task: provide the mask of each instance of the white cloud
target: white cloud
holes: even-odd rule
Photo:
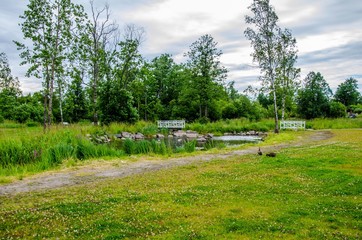
[[[113,18],[121,25],[131,22],[146,29],[146,40],[142,48],[142,54],[151,58],[164,53],[169,53],[173,55],[176,62],[185,62],[183,55],[188,50],[191,43],[195,41],[202,35],[211,34],[218,43],[218,46],[224,53],[221,59],[224,65],[230,67],[229,79],[237,81],[236,85],[242,90],[256,79],[260,73],[259,69],[250,66],[255,66],[250,55],[252,49],[243,34],[245,27],[244,16],[251,13],[247,8],[253,0],[230,0],[224,1],[192,0],[108,0]],[[350,76],[362,76],[360,46],[362,35],[361,29],[362,23],[361,13],[362,7],[359,0],[342,1],[338,0],[271,0],[271,3],[275,8],[280,20],[279,26],[289,28],[297,39],[299,51],[299,60],[298,64],[302,69],[302,77],[310,71],[320,71],[333,88]],[[18,22],[20,22],[19,16],[26,7],[26,1],[6,1],[0,10],[0,51],[4,51],[8,56],[14,75],[19,77],[24,92],[35,91],[41,88],[40,81],[24,77],[26,69],[23,65],[19,67],[20,59],[12,40],[21,40],[22,36]],[[75,1],[82,4],[89,10],[89,1],[77,0]],[[106,1],[94,1],[101,8]]]

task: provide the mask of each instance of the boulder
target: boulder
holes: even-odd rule
[[[191,132],[186,132],[186,135],[187,139],[190,139],[188,140],[193,139],[197,139],[198,138],[198,134],[199,133],[195,132],[189,131]]]
[[[143,134],[141,133],[137,133],[134,135],[134,139],[137,140],[143,140],[145,138]]]
[[[209,133],[207,134],[206,134],[205,138],[208,139],[212,139],[214,136],[214,134]]]
[[[173,136],[178,138],[182,138],[182,137],[186,136],[186,132],[182,131],[183,130],[180,130],[173,132]]]
[[[166,137],[162,134],[157,134],[156,137],[158,139],[163,139]]]
[[[115,138],[122,139],[123,135],[122,137],[122,134],[115,134],[114,136]]]
[[[129,138],[132,139],[133,137],[133,135],[131,133],[127,132],[123,132],[121,133],[122,137],[123,138],[127,138],[125,139]]]

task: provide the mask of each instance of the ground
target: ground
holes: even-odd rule
[[[0,195],[10,195],[18,193],[29,192],[52,189],[70,186],[86,184],[112,178],[121,178],[132,175],[180,166],[210,161],[216,159],[225,159],[234,156],[252,154],[257,154],[259,146],[255,145],[242,150],[235,150],[231,149],[215,154],[207,152],[193,156],[174,158],[159,160],[154,158],[135,161],[127,161],[123,160],[107,161],[97,162],[97,164],[91,164],[84,166],[73,168],[68,168],[63,170],[47,172],[0,186]],[[298,146],[327,139],[332,137],[331,131],[314,131],[303,138],[299,138],[295,141],[288,143],[266,146],[261,147],[264,153],[272,151],[276,152],[281,149],[293,146]]]

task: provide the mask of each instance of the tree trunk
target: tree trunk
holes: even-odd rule
[[[47,117],[48,115],[47,113],[48,107],[47,108],[48,103],[47,105],[48,92],[47,94],[48,90],[47,91],[48,87],[47,85],[45,92],[44,93],[44,101],[43,103],[44,107],[43,124],[43,129],[44,133],[46,133],[47,127]]]
[[[275,120],[275,128],[274,132],[276,133],[279,133],[279,126],[278,113],[277,100],[276,93],[275,84],[273,81],[272,85],[273,93],[274,106]]]
[[[283,92],[282,103],[282,121],[284,121],[285,117],[285,95]]]
[[[93,106],[93,124],[97,126],[98,124],[98,119],[97,102],[97,95],[98,81],[99,73],[98,66],[99,65],[95,64],[93,70],[93,100],[92,98]]]
[[[64,121],[63,117],[62,102],[63,101],[62,96],[63,98],[62,94],[62,90],[61,85],[59,87],[59,103],[60,111],[61,121],[62,125]],[[60,82],[58,83],[60,84]]]

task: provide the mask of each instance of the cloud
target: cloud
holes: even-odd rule
[[[111,17],[121,26],[131,22],[146,29],[146,40],[141,47],[141,53],[149,60],[163,53],[172,54],[176,62],[180,63],[185,61],[183,54],[189,50],[189,46],[201,36],[205,34],[211,34],[218,43],[218,49],[224,51],[221,60],[223,65],[229,69],[229,80],[236,80],[236,87],[241,91],[251,84],[257,84],[260,72],[250,55],[253,50],[244,35],[246,27],[244,16],[251,13],[247,8],[253,0],[236,0],[220,1],[198,0],[108,0],[111,12]],[[296,37],[299,51],[298,66],[302,68],[302,78],[310,71],[320,71],[334,89],[348,77],[355,76],[361,82],[361,61],[362,17],[362,5],[359,0],[342,1],[338,0],[270,0],[279,17],[279,26],[291,29],[294,37]],[[19,54],[12,40],[22,40],[22,33],[18,25],[20,21],[19,17],[26,8],[26,1],[5,1],[0,10],[0,51],[4,51],[7,55],[12,68],[13,75],[19,77],[24,91],[29,92],[35,91],[41,88],[40,80],[25,78],[26,66],[19,66],[20,62]],[[107,1],[95,0],[96,8],[101,9]],[[89,1],[75,0],[75,2],[84,5],[89,12]]]

